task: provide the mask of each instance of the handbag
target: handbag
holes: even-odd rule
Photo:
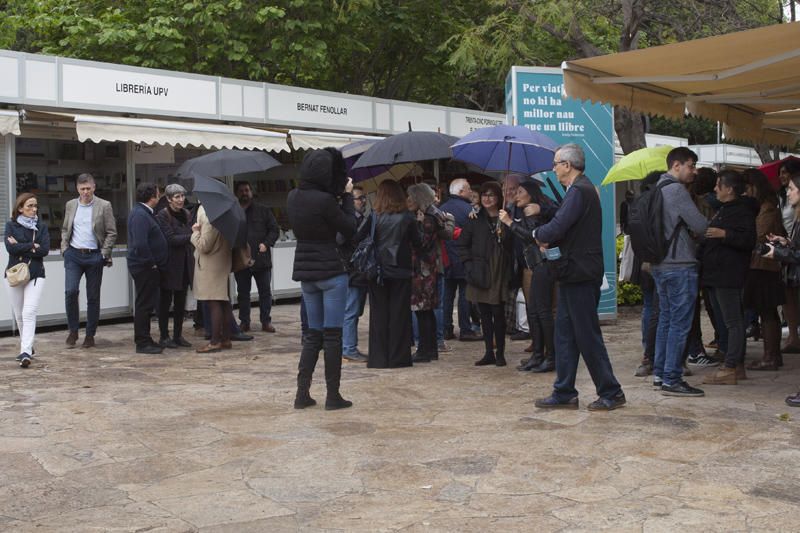
[[[12,287],[14,287],[26,284],[30,279],[30,275],[29,264],[24,262],[20,262],[6,270],[6,276],[8,284]]]
[[[255,262],[252,258],[250,245],[246,243],[243,247],[236,247],[232,249],[232,255],[231,272],[236,273],[251,267]]]
[[[359,242],[350,260],[350,265],[355,272],[365,275],[370,280],[376,280],[380,285],[382,282],[382,270],[378,259],[374,237],[377,223],[377,219],[374,212],[371,215],[371,226],[369,235]]]

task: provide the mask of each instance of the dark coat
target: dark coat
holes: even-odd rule
[[[488,215],[482,208],[474,219],[470,219],[462,229],[462,233],[456,242],[459,256],[464,266],[466,280],[468,284],[478,288],[487,288],[491,285],[489,261],[489,256],[494,247],[491,241],[497,238],[491,230]],[[513,243],[511,232],[503,225],[500,246],[504,254],[508,256],[504,263],[508,271],[506,279],[511,279],[513,264],[512,266]]]
[[[439,209],[444,212],[453,215],[456,228],[461,228],[463,229],[469,219],[469,215],[472,211],[472,206],[469,201],[459,196],[451,196],[448,200],[441,205]],[[459,257],[457,244],[455,240],[449,240],[445,242],[445,249],[448,256],[449,264],[445,271],[445,277],[449,279],[465,279],[465,274],[464,267]]]
[[[251,203],[245,211],[247,220],[247,241],[251,249],[251,253],[254,263],[251,268],[252,271],[260,271],[272,269],[271,249],[277,240],[280,232],[277,222],[270,208],[260,204]],[[259,244],[264,244],[267,248],[266,252],[259,252]]]
[[[709,228],[719,228],[725,230],[726,235],[723,239],[715,238],[704,239],[699,255],[702,265],[701,286],[721,288],[743,288],[751,260],[751,255],[756,243],[756,229],[755,220],[759,207],[753,199],[744,197],[723,204],[709,223]]]
[[[128,244],[127,261],[128,269],[131,274],[136,274],[155,267],[162,269],[166,267],[168,259],[168,245],[163,233],[157,222],[153,213],[142,204],[137,202],[133,207],[128,218]]]
[[[37,230],[35,231],[24,227],[15,220],[9,220],[5,226],[4,243],[9,256],[9,260],[6,269],[10,268],[21,262],[29,263],[30,279],[45,278],[45,271],[42,259],[49,254],[50,246],[50,240],[48,228],[41,220],[37,220]],[[16,240],[17,244],[8,243],[8,237],[12,237]],[[39,244],[39,249],[33,250],[33,243]]]
[[[377,224],[374,237],[378,260],[381,266],[383,279],[410,279],[412,275],[412,246],[418,249],[421,245],[420,229],[414,216],[409,210],[398,213],[375,214]],[[371,230],[371,218],[360,228],[355,240],[359,242],[368,236]]]
[[[321,281],[347,272],[347,266],[340,253],[336,239],[338,232],[347,240],[355,233],[356,223],[352,193],[341,194],[341,201],[334,195],[333,156],[325,150],[315,150],[305,157],[299,169],[301,182],[298,188],[291,191],[288,196],[287,209],[289,220],[297,240],[292,279],[296,281]]]
[[[168,206],[158,212],[156,218],[168,244],[168,258],[166,267],[161,272],[161,288],[166,290],[179,291],[185,290],[192,284],[194,264],[193,248],[191,244],[192,226],[192,217],[187,209],[182,209],[180,215],[172,211]]]

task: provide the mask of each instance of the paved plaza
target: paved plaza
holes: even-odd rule
[[[65,349],[63,330],[38,335],[34,364],[25,371],[14,364],[14,340],[0,337],[5,362],[0,369],[0,531],[131,531],[275,532],[286,531],[405,531],[409,532],[502,531],[674,531],[683,526],[696,531],[800,531],[800,413],[784,405],[783,399],[800,384],[800,356],[787,356],[782,373],[751,373],[749,379],[736,387],[707,386],[705,399],[666,398],[653,391],[649,380],[632,377],[640,357],[637,314],[623,309],[619,322],[603,327],[613,364],[630,403],[611,413],[589,413],[584,407],[596,397],[584,366],[580,369],[581,410],[545,412],[534,409],[532,399],[549,393],[554,374],[532,375],[509,368],[475,368],[483,344],[451,342],[454,350],[434,363],[396,370],[374,370],[349,362],[343,366],[342,393],[356,404],[349,410],[327,412],[320,406],[301,411],[292,408],[299,343],[299,305],[286,303],[272,309],[278,335],[257,332],[255,342],[235,343],[232,351],[202,356],[191,350],[171,351],[162,356],[134,355],[131,323],[100,326],[96,350]],[[324,376],[320,360],[311,395],[324,404]],[[526,343],[510,343],[508,360],[516,364]],[[750,359],[758,353],[759,345],[749,343]],[[706,369],[687,381],[698,385]]]

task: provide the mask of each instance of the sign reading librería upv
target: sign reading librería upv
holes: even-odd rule
[[[213,80],[164,75],[132,71],[106,69],[82,65],[63,64],[63,100],[65,104],[103,108],[109,107],[135,110],[150,109],[148,110],[213,116],[217,115],[217,95],[216,84]]]

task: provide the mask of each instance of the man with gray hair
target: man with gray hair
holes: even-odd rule
[[[537,408],[546,409],[578,409],[578,391],[574,388],[579,359],[582,355],[596,388],[599,398],[587,406],[589,410],[613,410],[625,404],[626,398],[613,372],[600,328],[597,312],[604,269],[601,233],[602,227],[602,215],[599,195],[594,185],[584,174],[585,158],[582,148],[575,144],[565,144],[554,154],[553,169],[559,181],[567,190],[564,200],[551,221],[533,230],[533,236],[542,249],[547,249],[552,244],[559,248],[561,257],[553,262],[559,284],[559,290],[555,333],[556,379],[551,396],[534,401]]]
[[[100,294],[104,266],[110,267],[112,263],[111,253],[117,238],[116,224],[111,203],[94,195],[96,187],[95,180],[90,173],[79,174],[75,186],[80,197],[67,201],[61,233],[61,252],[64,260],[65,276],[65,305],[69,332],[66,343],[69,348],[75,347],[77,341],[80,322],[78,297],[81,276],[86,275],[87,321],[83,349],[95,346],[94,338],[99,320],[100,312]]]
[[[483,337],[473,331],[470,318],[470,304],[466,298],[466,277],[464,269],[458,255],[455,240],[449,240],[444,242],[447,255],[447,262],[445,269],[443,313],[444,325],[444,340],[455,339],[453,323],[453,307],[456,291],[458,291],[458,307],[459,341],[481,341]],[[449,190],[450,196],[447,202],[443,203],[438,209],[453,216],[457,228],[464,227],[472,210],[471,201],[472,192],[469,182],[462,178],[457,178],[451,182]]]

